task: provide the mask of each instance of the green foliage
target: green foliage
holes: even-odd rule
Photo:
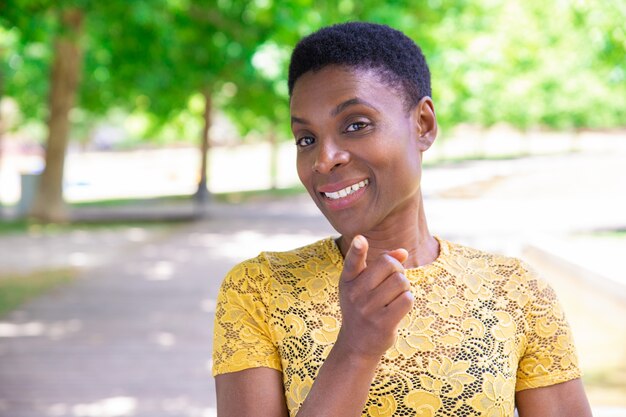
[[[429,60],[433,77],[433,93],[439,120],[445,126],[466,123],[488,126],[502,122],[524,129],[539,125],[559,129],[601,128],[623,126],[626,114],[626,1],[563,0],[551,2],[535,0],[486,0],[372,1],[259,0],[247,2],[232,0],[111,0],[104,2],[85,0],[13,0],[0,7],[0,70],[5,80],[3,93],[18,101],[24,120],[45,120],[49,70],[54,36],[62,31],[58,17],[60,9],[71,6],[82,10],[85,18],[83,38],[84,64],[77,111],[73,113],[74,132],[84,136],[98,120],[119,109],[130,114],[135,137],[196,137],[200,131],[202,110],[191,104],[203,91],[210,91],[214,106],[227,114],[243,133],[254,132],[265,134],[271,129],[282,137],[289,137],[286,80],[290,50],[301,37],[325,25],[350,20],[365,20],[388,24],[403,31],[418,42]]]
[[[622,34],[626,12],[613,3],[569,2],[526,2],[493,1],[482,3],[485,8],[451,20],[444,19],[437,27],[438,38],[448,40],[445,44],[438,45],[437,59],[433,64],[435,101],[438,106],[439,117],[449,124],[463,122],[476,123],[487,126],[504,121],[520,128],[543,126],[559,129],[596,128],[622,126],[625,120],[626,88],[622,74],[625,68],[624,51],[626,44],[623,37],[616,42],[610,42],[612,50],[619,50],[616,55],[605,55],[607,39],[597,42],[588,35],[596,34],[599,40],[606,33]]]
[[[77,275],[77,271],[68,268],[56,270],[46,271],[40,271],[28,274],[16,275],[8,275],[0,276],[0,316],[2,316],[18,307],[25,302],[33,298],[51,290],[61,285],[71,282]]]
[[[43,120],[48,116],[41,99],[47,95],[48,85],[48,78],[42,75],[48,72],[51,59],[51,53],[49,45],[39,39],[24,43],[24,34],[16,27],[7,26],[0,28],[0,71],[4,80],[1,95],[15,98],[19,104],[21,112],[25,119]]]

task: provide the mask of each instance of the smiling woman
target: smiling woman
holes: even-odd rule
[[[406,111],[404,102],[375,71],[334,65],[303,74],[294,86],[291,102],[292,127],[298,148],[297,165],[300,179],[319,208],[336,230],[343,235],[352,236],[375,227],[386,228],[386,224],[400,226],[403,222],[397,222],[396,215],[407,215],[410,208],[415,215],[424,211],[419,209],[420,198],[416,198],[420,191],[421,155],[432,143],[436,135],[436,126],[432,102],[428,97],[422,98],[413,110]],[[337,199],[329,198],[325,193],[337,192],[366,180],[369,184],[358,192]],[[329,109],[325,113],[319,109]]]
[[[301,40],[292,54],[289,80],[291,121],[296,145],[298,175],[314,202],[340,235],[286,252],[265,252],[234,267],[222,283],[216,314],[213,372],[216,378],[219,417],[242,416],[513,416],[516,408],[521,416],[590,416],[570,331],[552,289],[519,260],[482,252],[432,236],[428,230],[421,190],[422,155],[437,137],[437,123],[430,91],[430,73],[420,49],[405,35],[386,26],[364,23],[349,23],[325,28]]]

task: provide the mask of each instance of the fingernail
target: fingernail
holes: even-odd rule
[[[356,236],[353,240],[353,245],[355,249],[360,250],[363,248],[363,244],[361,240],[360,236]]]

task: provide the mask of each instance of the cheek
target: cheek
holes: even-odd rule
[[[306,162],[304,157],[298,155],[296,161],[296,167],[297,173],[301,183],[302,183],[308,190],[311,176],[311,170],[307,168]]]
[[[419,183],[421,175],[421,158],[419,150],[415,145],[409,142],[403,142],[400,139],[394,143],[390,143],[388,148],[389,152],[387,153],[385,158],[380,160],[380,167],[379,171],[388,179],[399,188],[406,187],[412,188],[415,183]],[[404,146],[400,145],[404,143]]]
[[[411,152],[414,152],[414,154],[411,158],[407,159],[403,167],[403,171],[402,175],[404,179],[404,185],[406,189],[413,192],[420,187],[421,177],[421,162],[420,155],[418,151],[412,149]]]

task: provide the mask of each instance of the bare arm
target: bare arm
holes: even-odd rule
[[[345,414],[334,414],[334,409],[352,410],[352,414],[360,417],[377,363],[351,360],[350,356],[339,352],[340,349],[333,349],[316,378],[314,385],[297,417],[308,416],[344,415]],[[288,413],[282,378],[282,374],[276,370],[268,368],[254,368],[216,376],[217,410],[218,417],[288,417]]]
[[[516,394],[516,404],[520,417],[533,417],[537,416],[546,417],[592,417],[591,410],[580,378],[566,382],[546,387],[523,390]]]
[[[331,351],[320,371],[310,392],[298,413],[296,417],[306,417],[361,416],[378,361],[378,359],[368,359],[356,357],[336,345]]]
[[[287,417],[288,413],[282,379],[282,374],[278,371],[268,368],[254,368],[216,376],[217,412],[218,417]],[[319,373],[314,385],[297,417],[306,416],[343,415],[323,412],[325,408],[353,410],[354,415],[360,415],[364,405],[377,362],[372,363],[350,360],[349,356],[338,353],[339,349],[333,349]]]
[[[361,415],[378,362],[386,350],[395,342],[398,324],[411,308],[413,304],[413,295],[409,292],[410,284],[403,274],[404,270],[401,264],[408,256],[405,250],[396,250],[383,255],[369,266],[365,264],[368,248],[367,241],[362,237],[358,237],[346,256],[340,284],[340,301],[342,313],[342,325],[337,341],[320,370],[312,387],[298,413],[298,417],[323,417],[328,416],[357,417]],[[283,417],[288,415],[281,373],[268,368],[257,368],[248,370],[216,376],[218,417]]]
[[[346,256],[339,286],[340,303],[342,314],[342,325],[336,342],[327,359],[321,368],[310,392],[296,417],[357,417],[361,415],[367,400],[370,386],[377,366],[382,356],[395,341],[399,323],[412,307],[414,301],[409,282],[404,275],[404,269],[402,265],[408,254],[402,249],[389,252],[366,266],[368,243],[363,236],[355,236]]]
[[[260,367],[216,376],[217,412],[218,417],[242,417],[246,416],[269,417],[288,417],[281,372],[274,369]]]

